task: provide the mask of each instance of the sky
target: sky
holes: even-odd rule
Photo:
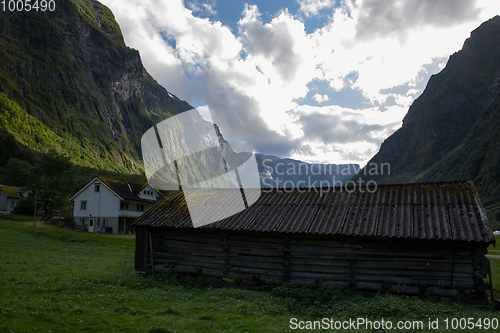
[[[460,50],[466,38],[483,22],[500,13],[500,0],[288,0],[100,0],[112,10],[122,30],[126,44],[139,51],[145,68],[164,88],[198,109],[202,115],[216,123],[227,141],[250,144],[256,152],[315,163],[354,163],[364,166],[379,149],[382,142],[401,126],[404,117],[413,101],[422,93],[430,76],[443,69],[450,55]]]

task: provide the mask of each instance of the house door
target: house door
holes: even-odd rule
[[[125,219],[126,218],[123,217],[119,218],[118,225],[118,233],[124,233],[125,229]]]
[[[93,232],[94,230],[94,220],[92,219],[89,220],[89,225],[88,230],[89,232]]]

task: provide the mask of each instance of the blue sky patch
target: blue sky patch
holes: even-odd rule
[[[228,27],[236,36],[238,33],[238,22],[241,18],[246,5],[256,5],[261,13],[261,19],[264,24],[269,22],[276,17],[284,10],[288,10],[290,14],[300,19],[305,24],[305,31],[309,34],[327,25],[331,20],[331,16],[333,11],[332,7],[323,8],[319,10],[317,15],[306,16],[300,10],[300,6],[296,1],[282,0],[274,0],[270,1],[260,0],[251,0],[247,1],[239,0],[226,0],[222,1],[208,0],[187,0],[185,3],[186,7],[192,10],[194,16],[202,18],[208,18],[214,21],[220,21],[223,25]],[[208,7],[212,8],[213,13],[206,9]],[[340,7],[337,1],[334,7]]]
[[[337,105],[345,108],[358,109],[364,109],[372,106],[369,100],[365,98],[360,90],[351,88],[348,85],[339,91],[334,91],[329,85],[328,81],[324,80],[313,80],[308,85],[309,91],[305,98],[295,100],[301,105],[322,106]],[[318,102],[314,97],[316,94],[328,96],[328,100],[323,102]],[[347,80],[350,80],[354,83],[357,78],[357,73],[346,75]]]

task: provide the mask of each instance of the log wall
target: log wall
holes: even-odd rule
[[[471,295],[486,294],[483,279],[487,276],[486,244],[463,242],[418,240],[414,239],[394,240],[353,237],[323,236],[308,234],[257,233],[192,229],[141,228],[137,227],[136,270],[158,272],[166,269],[176,272],[222,276],[252,283],[265,284],[287,282],[298,285],[322,284],[331,286],[348,287],[364,290],[380,290],[407,294],[437,296],[449,298],[465,298]]]

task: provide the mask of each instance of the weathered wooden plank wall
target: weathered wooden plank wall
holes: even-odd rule
[[[145,227],[137,228],[136,231],[135,258],[134,256],[134,267],[136,271],[147,271],[147,260],[145,256],[147,255],[146,247],[147,245],[147,239],[149,231],[149,228]]]
[[[235,232],[207,230],[152,228],[151,236],[154,268],[151,264],[150,253],[136,253],[136,268],[145,266],[157,272],[166,269],[178,272],[222,276],[260,283],[277,283],[285,281],[298,285],[310,285],[316,283],[334,286],[371,290],[382,290],[412,294],[426,294],[450,297],[459,297],[473,290],[484,291],[483,280],[487,273],[486,256],[486,245],[472,242],[433,241],[412,239],[394,240],[354,237],[338,237],[314,235],[291,235],[279,233]],[[144,252],[148,252],[148,229],[137,227],[137,249],[142,248]]]

